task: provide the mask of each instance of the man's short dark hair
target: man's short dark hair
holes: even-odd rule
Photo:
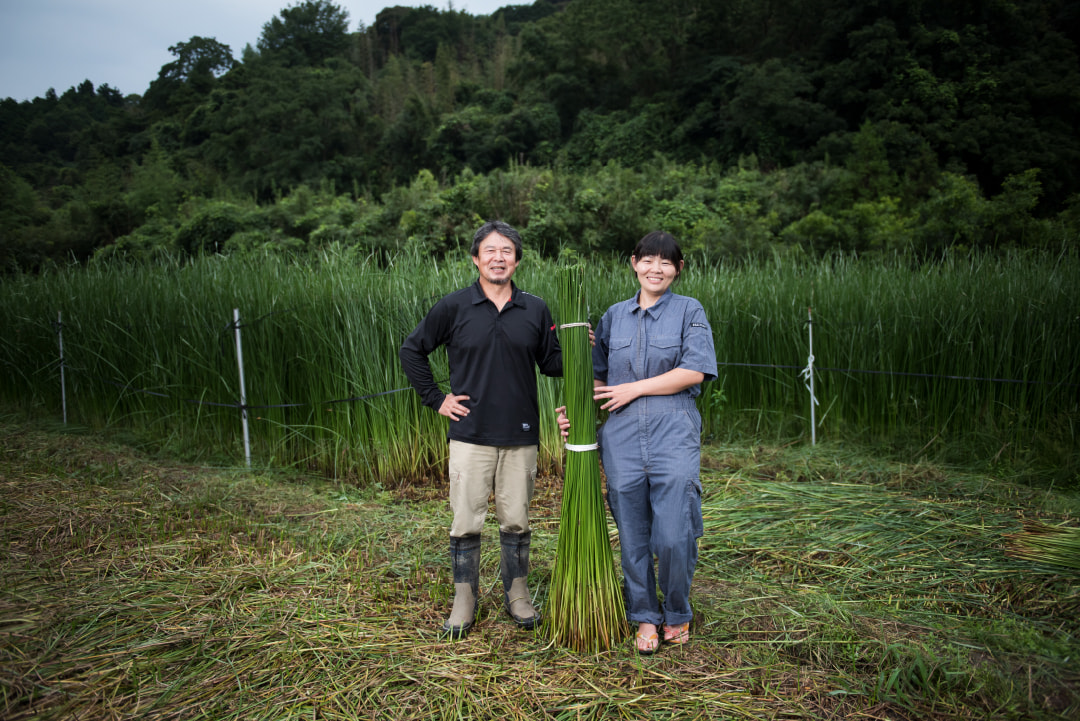
[[[492,233],[497,233],[513,242],[515,249],[516,260],[520,262],[522,255],[522,241],[519,232],[508,224],[502,221],[496,220],[488,220],[476,231],[471,248],[471,256],[478,257],[480,244]]]

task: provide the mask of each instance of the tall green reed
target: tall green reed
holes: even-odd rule
[[[152,266],[97,265],[3,278],[0,294],[0,400],[61,415],[56,319],[62,313],[69,420],[85,425],[132,427],[194,458],[243,458],[238,409],[226,406],[240,399],[231,313],[240,308],[248,405],[286,407],[251,409],[252,456],[258,464],[291,464],[358,481],[392,483],[443,473],[446,420],[421,406],[400,368],[396,352],[404,338],[441,295],[474,282],[477,273],[466,253],[442,261],[420,253],[402,253],[388,263],[346,251],[332,250],[302,259],[268,257],[212,257]],[[701,300],[714,330],[721,377],[706,385],[700,399],[707,436],[772,433],[785,438],[809,438],[809,398],[798,372],[808,361],[807,309],[812,307],[819,437],[869,431],[887,436],[915,429],[932,437],[976,438],[989,456],[1004,448],[1075,456],[1080,412],[1080,260],[1074,255],[1052,256],[951,256],[933,265],[917,266],[903,259],[868,262],[850,258],[737,266],[688,264],[674,290]],[[631,296],[637,289],[626,261],[600,258],[585,265],[592,323],[611,303]],[[552,410],[559,403],[560,381],[540,376],[541,463],[548,471],[561,466],[561,448]],[[548,300],[559,322],[553,263],[527,252],[514,279],[518,286]],[[447,378],[444,352],[432,356],[436,379]]]
[[[1080,264],[1075,256],[1054,258],[1010,255],[991,257],[950,257],[935,265],[913,266],[903,259],[869,262],[842,257],[811,264],[774,263],[768,266],[729,268],[719,265],[689,273],[681,291],[702,299],[714,329],[718,357],[722,364],[720,380],[704,394],[707,427],[713,432],[725,424],[760,424],[786,435],[808,434],[809,396],[800,377],[792,368],[749,367],[753,364],[806,367],[809,355],[808,310],[812,309],[817,418],[822,430],[838,434],[867,427],[887,434],[918,426],[944,433],[962,434],[977,429],[998,433],[1009,430],[1030,434],[1048,430],[1063,417],[1075,417],[1080,392],[1080,326],[1077,316]],[[718,397],[716,385],[723,389],[722,402],[707,405]]]

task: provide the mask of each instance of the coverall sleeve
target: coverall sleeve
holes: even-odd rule
[[[683,352],[678,367],[703,373],[705,382],[713,380],[717,377],[717,368],[712,331],[703,308],[695,299],[688,308],[683,320]]]
[[[608,370],[608,361],[610,330],[609,312],[604,314],[599,322],[595,331],[595,344],[592,349],[593,371],[594,379],[606,383]]]

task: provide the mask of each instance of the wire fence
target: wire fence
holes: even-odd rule
[[[248,412],[258,410],[312,407],[361,402],[413,390],[409,385],[369,393],[344,397],[296,402],[249,403],[245,391],[242,330],[262,323],[273,316],[292,312],[292,309],[277,310],[242,323],[239,308],[235,308],[231,319],[218,331],[225,336],[232,335],[234,341],[239,397],[234,400],[208,400],[204,398],[178,398],[171,394],[95,375],[94,380],[122,389],[124,393],[133,393],[166,399],[175,399],[187,404],[236,409],[240,415],[246,463],[251,466],[251,452]],[[856,374],[907,377],[938,380],[1025,385],[1052,385],[1063,388],[1080,388],[1080,384],[1056,381],[950,374],[926,373],[884,369],[848,368],[816,365],[813,350],[813,336],[814,322],[810,309],[804,324],[807,335],[808,356],[805,365],[719,361],[717,366],[793,371],[796,379],[801,378],[809,398],[811,442],[816,444],[817,421],[815,415],[820,402],[815,395],[815,376],[820,373]],[[68,366],[64,353],[64,323],[62,315],[58,312],[55,327],[59,357],[58,367],[63,421],[68,422],[68,395],[67,380],[69,372],[80,373],[79,369]]]

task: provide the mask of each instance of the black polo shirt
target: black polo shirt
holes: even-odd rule
[[[443,297],[405,340],[398,354],[404,370],[425,405],[437,411],[446,397],[435,382],[427,356],[442,344],[447,347],[451,394],[470,396],[463,404],[471,412],[457,421],[449,421],[449,439],[482,445],[503,446],[533,445],[539,443],[539,413],[535,367],[547,376],[562,377],[562,355],[554,323],[545,302],[540,298],[522,291],[512,284],[512,296],[500,312],[484,294],[478,281],[472,285]]]

